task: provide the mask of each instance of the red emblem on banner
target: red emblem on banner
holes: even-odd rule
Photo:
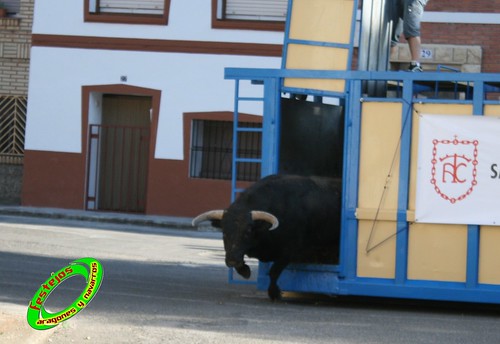
[[[458,140],[456,135],[453,140],[443,140],[433,139],[432,169],[431,171],[432,175],[431,184],[433,184],[435,191],[444,199],[454,204],[458,201],[462,201],[473,192],[474,188],[477,184],[478,146],[479,140]]]

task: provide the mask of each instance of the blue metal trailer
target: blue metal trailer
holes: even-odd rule
[[[323,42],[329,37],[318,37],[310,22],[306,22],[304,32],[292,26],[294,11],[290,10],[285,37],[283,65],[280,69],[225,68],[225,78],[235,82],[234,147],[238,146],[238,133],[250,130],[262,130],[262,157],[251,160],[238,156],[237,149],[233,149],[233,171],[243,162],[261,163],[262,176],[283,172],[280,166],[282,127],[287,118],[282,109],[283,100],[296,97],[311,104],[332,104],[342,109],[342,159],[343,196],[339,265],[292,265],[284,271],[278,282],[283,291],[309,292],[333,295],[352,295],[493,303],[500,302],[500,226],[487,218],[481,223],[433,223],[416,218],[417,178],[420,171],[417,167],[422,115],[449,116],[450,122],[456,115],[471,118],[500,118],[500,74],[428,72],[419,73],[376,71],[350,71],[354,31],[354,19],[358,1],[351,1],[347,11],[352,11],[347,32],[347,42],[332,33],[339,41]],[[263,129],[250,129],[238,125],[241,105],[246,102],[262,103]],[[270,263],[259,263],[257,287],[266,291],[269,281],[268,274]],[[384,97],[366,95],[366,85],[374,82],[385,87]],[[246,96],[239,90],[243,83],[250,83],[261,91],[261,96]],[[341,61],[329,66],[330,52],[324,49],[332,49],[333,56],[341,55]],[[233,173],[233,200],[241,190]],[[297,3],[306,4],[303,0],[290,0],[290,8]],[[326,0],[314,0],[324,5]]]

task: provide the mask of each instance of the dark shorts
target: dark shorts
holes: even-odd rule
[[[392,22],[391,47],[392,46],[399,42],[399,38],[402,32],[406,39],[413,37],[420,37],[420,32],[421,20],[424,12],[424,8],[429,0],[393,0],[394,4],[390,11],[392,12],[390,15]]]

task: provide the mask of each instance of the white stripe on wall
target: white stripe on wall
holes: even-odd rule
[[[495,24],[500,25],[500,13],[490,13],[468,12],[432,12],[424,12],[423,22],[438,23],[475,24]],[[357,12],[357,21],[360,21],[361,17],[361,12],[359,9]]]
[[[424,12],[423,22],[440,23],[447,23],[470,24],[500,24],[500,13],[487,13],[465,12]]]

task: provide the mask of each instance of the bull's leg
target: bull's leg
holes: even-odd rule
[[[288,260],[279,260],[274,262],[269,272],[270,280],[270,284],[268,290],[268,295],[272,301],[281,299],[281,291],[277,284],[278,279],[281,274],[285,268],[289,263]]]
[[[250,268],[247,264],[243,264],[236,267],[235,268],[238,274],[239,274],[246,279],[250,278],[251,274],[251,272]]]

